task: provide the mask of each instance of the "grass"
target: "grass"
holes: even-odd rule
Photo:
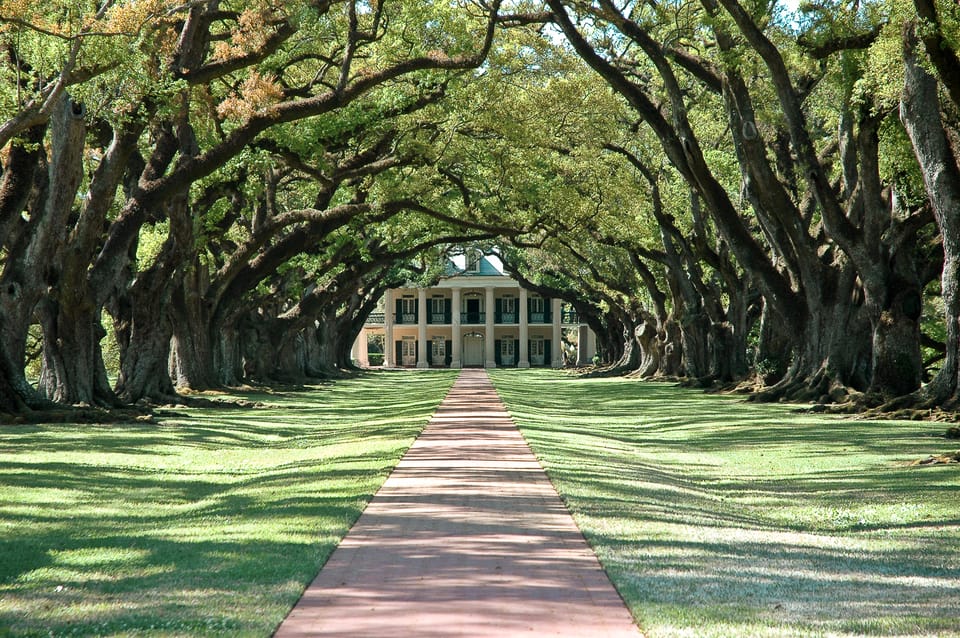
[[[938,423],[851,420],[799,413],[792,406],[747,404],[737,397],[708,395],[663,384],[617,379],[580,379],[552,371],[496,371],[491,375],[499,392],[642,628],[649,638],[757,636],[960,636],[960,470],[959,466],[904,467],[903,462],[951,450]]]
[[[179,409],[163,414],[159,424],[0,426],[0,636],[270,636],[430,416],[455,378],[452,373],[374,373],[301,392],[246,394],[242,398],[266,404],[259,408]]]

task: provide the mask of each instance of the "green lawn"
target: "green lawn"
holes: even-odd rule
[[[795,406],[746,404],[738,397],[708,395],[661,384],[619,379],[580,379],[552,371],[496,371],[491,375],[500,394],[648,637],[825,636],[960,636],[960,466],[904,467],[903,462],[956,449],[956,443],[942,439],[943,424],[916,422],[874,422],[794,413]]]
[[[301,392],[242,396],[266,405],[256,409],[181,409],[163,414],[159,424],[0,426],[0,636],[270,636],[422,427],[455,378],[454,373],[374,373]]]

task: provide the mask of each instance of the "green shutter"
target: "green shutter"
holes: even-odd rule
[[[544,340],[544,364],[549,367],[553,364],[552,357],[551,340]]]
[[[495,355],[494,359],[497,366],[502,365],[501,350],[501,340],[495,340]]]

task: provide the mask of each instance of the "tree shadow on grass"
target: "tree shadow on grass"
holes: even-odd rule
[[[898,463],[936,451],[942,444],[927,425],[914,422],[873,422],[792,413],[793,406],[746,404],[736,397],[714,396],[670,386],[617,379],[576,380],[545,374],[528,378],[495,374],[496,386],[641,625],[661,635],[817,635],[847,631],[856,635],[960,635],[960,570],[954,558],[960,554],[960,512],[955,503],[960,480],[954,468],[906,468]]]
[[[15,636],[104,635],[108,634],[269,636],[319,569],[453,381],[453,375],[418,375],[415,387],[404,382],[404,376],[373,375],[301,393],[247,394],[247,398],[267,397],[272,405],[258,408],[180,409],[159,424],[11,426],[0,429],[0,627]],[[383,405],[397,406],[388,417],[383,416]]]
[[[318,470],[314,463],[288,463],[262,476],[223,482],[123,472],[115,468],[103,471],[61,464],[49,466],[3,462],[2,471],[19,470],[8,483],[13,489],[52,486],[75,494],[68,508],[59,508],[53,503],[35,503],[33,507],[4,508],[3,521],[16,531],[0,541],[0,626],[10,627],[11,635],[100,635],[140,628],[192,634],[265,635],[279,622],[361,512],[377,483],[368,470]],[[367,495],[337,493],[336,487],[342,483],[367,483]],[[242,606],[263,610],[263,614],[241,611]],[[347,464],[369,461],[359,457],[345,460]],[[130,495],[140,495],[141,502],[129,502]],[[255,528],[262,526],[269,531],[261,535]],[[115,497],[126,499],[115,508]]]

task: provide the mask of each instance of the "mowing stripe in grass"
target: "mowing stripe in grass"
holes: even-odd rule
[[[651,638],[757,636],[960,636],[960,474],[956,466],[904,467],[903,462],[947,451],[940,424],[886,421],[874,422],[797,413],[794,406],[745,404],[739,397],[709,395],[664,384],[622,379],[580,379],[558,371],[492,372],[496,388],[643,629]]]
[[[245,394],[241,397],[266,404],[259,408],[181,409],[163,412],[159,424],[13,426],[0,428],[0,636],[270,636],[426,422],[455,379],[455,372],[376,372],[303,391]]]

